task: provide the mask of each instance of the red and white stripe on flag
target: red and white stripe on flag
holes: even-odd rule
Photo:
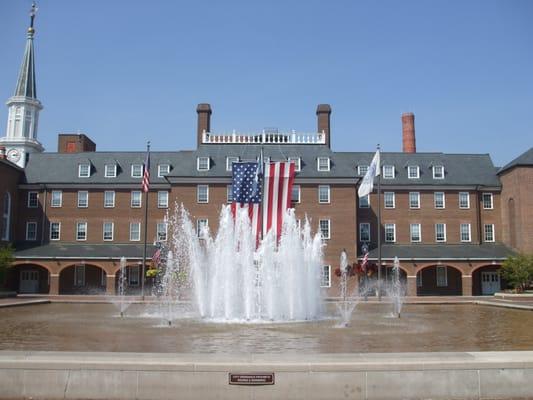
[[[259,203],[240,203],[232,202],[231,207],[231,211],[234,218],[237,214],[237,209],[246,209],[251,223],[252,232],[257,241],[259,237],[261,231],[260,228],[261,218],[260,220],[261,206]]]
[[[295,166],[294,162],[273,162],[265,164],[263,187],[264,215],[262,216],[263,222],[263,234],[266,234],[270,229],[274,229],[278,238],[280,238],[284,213],[291,205],[291,198],[292,190],[295,174]]]
[[[143,165],[143,169],[142,190],[145,193],[149,191],[150,181],[150,154],[151,153],[147,152],[146,159]]]

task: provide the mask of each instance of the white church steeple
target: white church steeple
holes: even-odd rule
[[[35,33],[34,26],[35,13],[37,9],[34,2],[30,13],[31,21],[27,33],[27,40],[23,59],[14,95],[6,103],[9,109],[6,135],[0,139],[0,145],[5,147],[6,155],[9,160],[21,167],[24,169],[29,153],[40,152],[44,150],[42,145],[37,139],[38,119],[40,111],[43,107],[37,98],[36,93],[35,70],[34,59],[33,38]]]

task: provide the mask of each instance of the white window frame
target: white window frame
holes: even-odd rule
[[[60,240],[61,234],[61,223],[56,221],[52,221],[54,222],[50,222],[50,226],[49,239],[51,241],[56,241]],[[52,229],[54,225],[57,225],[57,238],[54,238],[52,237],[53,229]]]
[[[447,266],[440,265],[436,265],[436,286],[439,287],[446,287],[448,286],[447,273]],[[444,271],[442,272],[439,275],[439,271]]]
[[[202,238],[201,232],[202,226],[203,224],[207,229],[208,227],[208,219],[206,218],[198,218],[196,222],[196,226],[197,236],[198,238]]]
[[[53,190],[51,191],[50,206],[53,208],[58,208],[62,207],[62,191],[60,190]],[[56,198],[54,198],[54,196],[59,196]]]
[[[421,208],[420,199],[420,192],[409,192],[409,208],[412,209],[419,209]],[[416,205],[413,205],[412,200],[412,195],[416,195]]]
[[[157,207],[160,208],[168,208],[169,202],[169,192],[167,191],[158,191],[157,194]]]
[[[331,220],[329,219],[320,219],[319,222],[319,231],[321,235],[322,239],[328,240],[331,239]],[[327,236],[323,236],[322,223],[325,222],[327,223]]]
[[[209,185],[197,185],[197,203],[201,204],[205,204],[209,203]],[[202,189],[205,189],[205,199],[204,199],[200,197],[202,193],[201,192]]]
[[[359,201],[359,208],[370,208],[370,194],[366,194],[368,195],[362,197],[358,197]]]
[[[433,179],[444,179],[445,177],[445,170],[443,165],[434,165],[432,169],[433,173]],[[442,176],[437,176],[437,174],[436,172],[440,169]]]
[[[85,241],[87,240],[88,232],[88,224],[86,221],[82,221],[80,222],[76,222],[76,241]],[[83,226],[85,227],[84,232],[79,228]],[[80,233],[84,233],[84,237],[80,238]]]
[[[25,239],[28,241],[36,241],[37,239],[37,222],[35,221],[27,221],[26,224],[26,232]],[[31,239],[29,235],[30,231],[30,226],[34,226],[33,233],[34,231],[34,237],[32,238]]]
[[[291,202],[295,204],[297,204],[301,203],[301,186],[299,185],[293,185],[291,192]],[[295,191],[297,193],[297,197],[295,200],[294,196]]]
[[[396,224],[394,223],[385,223],[384,226],[384,238],[386,243],[395,243],[396,241]],[[392,233],[393,237],[392,240],[388,240],[387,235],[387,228],[389,228],[392,227]]]
[[[484,242],[495,242],[495,225],[493,224],[484,224]],[[487,227],[491,227],[490,229],[491,239],[487,239]]]
[[[139,222],[130,222],[129,239],[131,241],[140,241],[141,237],[141,223]],[[131,234],[135,231],[131,228],[134,226],[137,226],[138,228],[138,238],[134,238]]]
[[[27,203],[27,208],[37,208],[39,203],[39,192],[35,191],[30,191],[28,192]],[[32,200],[32,195],[35,195],[35,198],[33,199]],[[33,200],[35,200],[35,204],[33,206]]]
[[[384,192],[384,208],[387,209],[394,209],[395,207],[395,192]],[[392,200],[392,206],[388,206],[387,203],[387,197],[388,195],[391,196]]]
[[[233,185],[229,184],[231,185],[227,185],[227,189],[226,198],[227,203],[232,203],[233,199]]]
[[[461,223],[460,226],[460,241],[464,243],[465,242],[471,242],[471,224],[469,223]],[[468,237],[464,239],[463,236],[463,229],[463,228],[467,227],[468,229],[468,230],[464,232],[468,234]]]
[[[210,169],[210,157],[202,156],[198,156],[197,159],[197,171],[209,171]]]
[[[226,171],[232,171],[232,163],[235,162],[239,162],[240,160],[240,158],[236,156],[227,156],[226,159]]]
[[[158,167],[158,177],[161,178],[169,174],[170,172],[170,164],[159,164]],[[162,170],[166,170],[166,172],[164,171]]]
[[[104,174],[105,178],[115,178],[117,175],[117,164],[115,163],[111,164],[105,164],[105,169]]]
[[[143,177],[143,164],[132,164],[131,167],[131,177],[134,178],[139,178],[139,179]]]
[[[168,225],[167,223],[163,221],[164,222],[158,222],[156,226],[156,240],[159,241],[166,241],[168,237]],[[163,231],[159,228],[164,228],[164,232],[161,232]],[[164,237],[160,234],[163,233],[164,233]]]
[[[366,175],[367,172],[369,168],[369,165],[358,165],[357,168],[357,172],[358,176],[362,176]]]
[[[383,165],[382,168],[382,173],[383,179],[395,179],[395,169],[394,165]]]
[[[482,193],[482,201],[483,209],[486,210],[490,210],[494,209],[494,202],[493,193]],[[488,207],[486,207],[485,200],[485,198],[489,198],[490,200],[490,206]]]
[[[115,206],[115,191],[104,191],[104,208],[114,208]],[[107,199],[108,194],[112,194],[112,202],[108,204]]]
[[[91,165],[86,163],[82,163],[78,164],[78,177],[81,178],[89,178],[91,174]]]
[[[413,243],[420,243],[422,240],[421,224],[419,223],[414,223],[410,224],[410,241]],[[415,239],[413,235],[414,231],[413,227],[418,227],[418,239]]]
[[[103,241],[113,241],[114,239],[114,222],[110,221],[104,221],[102,227],[102,235]],[[106,238],[106,224],[108,227],[110,223],[111,230],[110,233],[111,233],[111,237]]]
[[[288,157],[288,161],[290,162],[293,161],[295,165],[295,172],[300,172],[301,170],[301,158],[299,157]]]
[[[331,287],[331,265],[323,265],[321,268],[321,274],[320,287],[328,288]],[[328,277],[327,278],[327,279],[324,278]]]
[[[330,157],[317,157],[317,171],[324,172],[330,171],[331,167]],[[323,165],[323,163],[324,162],[327,164]]]
[[[2,235],[1,239],[7,242],[10,238],[11,232],[11,213],[12,205],[11,196],[10,192],[6,191],[2,200],[2,223],[0,226]]]
[[[435,242],[440,243],[445,243],[447,240],[446,223],[435,223]],[[437,229],[439,225],[442,225],[443,227],[443,239],[439,240],[438,235],[438,229]]]
[[[371,241],[371,227],[370,223],[366,222],[359,224],[359,242],[366,243]],[[363,227],[368,227],[368,239],[366,240],[363,239]]]
[[[85,285],[85,277],[86,269],[84,264],[77,264],[79,265],[75,265],[74,274],[74,286],[77,287],[84,287]]]
[[[420,177],[420,169],[418,165],[408,165],[407,170],[408,179],[419,179]],[[412,169],[414,169],[415,174],[413,175],[415,176],[411,176]]]
[[[319,185],[318,188],[318,203],[321,204],[330,204],[331,202],[331,195],[330,191],[331,191],[330,185]],[[321,195],[325,194],[326,196],[324,197]]]
[[[87,191],[78,191],[77,194],[77,207],[80,208],[88,208],[89,204],[89,192]],[[82,194],[84,194],[85,198],[85,205],[84,205],[82,204],[84,203],[79,200],[83,200]]]
[[[133,208],[141,208],[142,206],[142,191],[138,190],[132,190],[130,194],[130,207]],[[138,204],[136,203],[134,203],[135,197],[137,195],[139,196],[139,200]]]
[[[434,205],[435,209],[443,209],[447,208],[445,206],[446,203],[445,198],[445,192],[434,192]],[[442,195],[442,206],[440,207],[438,206],[437,201],[438,195]]]
[[[470,209],[470,193],[468,192],[459,192],[458,197],[459,208],[462,209]],[[466,196],[466,205],[464,208],[461,204],[461,196],[467,195]]]

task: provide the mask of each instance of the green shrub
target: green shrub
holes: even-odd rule
[[[0,288],[4,286],[5,278],[7,269],[11,266],[14,261],[13,253],[13,249],[10,245],[0,247]]]
[[[501,270],[501,276],[518,292],[523,292],[530,284],[533,280],[533,255],[519,254],[519,255],[509,257],[503,262]]]

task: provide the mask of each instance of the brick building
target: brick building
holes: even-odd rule
[[[126,257],[128,264],[128,282],[131,293],[138,291],[141,279],[144,195],[140,192],[145,152],[96,152],[96,144],[83,134],[59,134],[57,153],[44,152],[37,138],[37,119],[42,106],[36,96],[32,22],[15,93],[8,101],[9,113],[6,136],[0,139],[0,197],[3,201],[2,241],[14,243],[16,262],[9,272],[7,285],[18,292],[61,294],[115,293],[120,257]],[[399,257],[408,295],[470,295],[490,294],[502,287],[498,272],[501,262],[514,250],[532,252],[533,200],[533,148],[498,171],[487,154],[416,153],[414,114],[402,114],[403,153],[382,153],[381,197],[379,201],[381,212],[382,271],[386,280],[394,257]],[[357,188],[372,159],[373,152],[340,152],[331,150],[330,106],[322,103],[316,108],[317,130],[311,134],[270,132],[217,134],[211,128],[212,109],[208,103],[197,106],[197,147],[190,151],[151,152],[151,183],[149,195],[148,258],[154,252],[153,242],[166,240],[165,214],[175,202],[183,203],[199,226],[206,223],[215,232],[221,205],[231,202],[231,162],[255,160],[263,147],[265,157],[273,161],[293,160],[298,168],[292,200],[298,218],[310,217],[314,228],[322,233],[326,245],[323,272],[323,286],[334,296],[337,292],[333,271],[338,266],[341,249],[346,249],[350,261],[354,263],[361,257],[361,245],[368,243],[370,262],[377,263],[378,202],[376,189],[367,198],[357,199]]]

